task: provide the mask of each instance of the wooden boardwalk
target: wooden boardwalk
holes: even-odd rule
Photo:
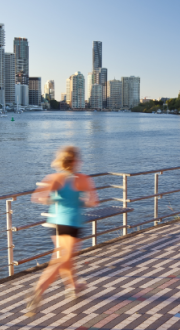
[[[170,225],[153,229],[130,238],[124,239],[91,251],[77,257],[78,274],[88,282],[87,288],[75,299],[64,297],[64,287],[61,279],[57,280],[46,292],[39,311],[34,318],[27,318],[24,299],[24,295],[30,290],[40,275],[41,271],[35,272],[0,285],[0,310],[0,330],[19,329],[24,330],[35,329],[39,330],[43,329],[48,330],[56,329],[81,330],[111,329],[136,330],[144,329],[151,330],[173,330],[180,329],[180,223],[176,222]]]

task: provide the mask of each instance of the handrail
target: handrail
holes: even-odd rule
[[[121,173],[109,172],[90,174],[91,177],[110,176],[122,177],[122,185],[116,184],[107,184],[100,186],[96,187],[97,190],[109,189],[110,188],[123,190],[122,198],[114,197],[106,198],[100,200],[100,203],[105,203],[111,201],[123,202],[123,225],[118,227],[99,232],[97,232],[97,225],[98,221],[108,217],[111,217],[113,212],[109,212],[107,217],[103,215],[99,218],[93,218],[89,217],[87,220],[92,223],[92,235],[86,236],[81,239],[86,240],[92,238],[92,244],[93,246],[97,244],[97,237],[121,229],[123,230],[123,235],[127,234],[127,228],[133,228],[150,223],[150,222],[154,222],[154,226],[163,219],[180,215],[180,211],[169,214],[162,215],[162,216],[158,214],[158,199],[165,195],[176,193],[180,192],[180,189],[173,190],[164,192],[158,192],[158,182],[159,174],[163,174],[163,172],[169,171],[180,170],[180,167],[174,167],[170,168],[165,168],[156,170],[146,171],[134,173]],[[14,272],[14,265],[19,265],[24,263],[47,255],[53,252],[52,250],[18,261],[13,261],[13,252],[14,244],[13,246],[12,232],[30,228],[35,226],[44,224],[46,222],[45,220],[33,223],[18,227],[13,227],[12,222],[12,216],[13,212],[11,209],[11,202],[18,197],[32,194],[34,191],[34,189],[26,191],[20,192],[0,196],[0,200],[6,199],[6,213],[7,223],[7,227],[6,231],[8,236],[8,242],[7,246],[8,254],[8,261],[9,273],[11,276]],[[139,223],[128,225],[127,220],[127,208],[127,203],[130,203],[142,200],[148,199],[150,198],[154,198],[154,216],[152,219]],[[140,197],[136,198],[129,199],[127,195],[127,178],[136,176],[152,174],[155,173],[154,190],[154,194]]]
[[[179,212],[176,212],[166,215],[151,219],[144,222],[139,223],[134,225],[129,225],[129,228],[134,228],[138,226],[142,226],[141,225],[156,221],[162,221],[162,219],[164,219],[168,217],[175,216],[180,214],[180,210]]]
[[[175,167],[163,168],[156,170],[148,171],[133,173],[119,173],[109,172],[90,174],[89,176],[94,178],[100,176],[109,175],[120,176],[124,176],[124,175],[129,177],[134,176],[150,174],[157,173],[161,173],[168,171],[172,171],[179,170],[180,168],[179,166]],[[3,199],[15,198],[21,196],[32,194],[34,192],[34,188],[33,191],[31,188],[31,190],[14,193],[0,196],[0,200]],[[123,189],[123,186],[119,186],[109,185],[109,189],[110,188],[118,188]],[[108,188],[108,187],[105,186],[104,188],[99,187],[99,188],[97,186],[97,189],[103,189]]]
[[[180,189],[176,190],[170,191],[167,192],[150,195],[137,198],[133,199],[127,199],[127,202],[133,202],[145,199],[156,197],[165,195],[174,193],[179,192],[180,192]]]
[[[151,174],[156,173],[162,173],[166,171],[176,170],[180,169],[180,167],[174,167],[172,168],[166,168],[155,170],[141,172],[133,173],[122,173],[108,172],[91,174],[88,176],[92,177],[96,177],[108,175],[119,176],[125,176],[129,177],[143,175]],[[0,200],[5,199],[14,198],[25,195],[31,194],[35,191],[33,190],[35,189],[27,191],[15,193],[0,196]],[[97,187],[97,189],[116,188],[124,189],[123,188],[123,186],[107,185],[109,186],[101,187]]]
[[[167,168],[155,170],[140,172],[134,173],[130,173],[124,174],[131,177],[134,176],[144,175],[156,173],[159,173],[167,171],[176,170],[180,169],[180,167],[175,167],[171,168]]]
[[[14,198],[16,198],[20,196],[31,194],[33,193],[35,189],[27,191],[17,193],[7,194],[9,195],[4,195],[0,196],[0,200]]]

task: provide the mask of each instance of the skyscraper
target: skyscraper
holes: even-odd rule
[[[93,84],[92,86],[91,93],[90,104],[91,108],[100,109],[102,109],[102,85],[98,84]]]
[[[123,77],[121,78],[122,84],[122,89],[123,103],[123,107],[129,107],[129,77]]]
[[[122,84],[123,105],[125,107],[131,108],[137,106],[140,102],[140,78],[138,77],[131,76],[129,77],[123,77],[121,78]]]
[[[4,96],[5,90],[5,52],[4,48],[5,44],[5,37],[4,24],[0,23],[0,104],[4,104],[5,94]]]
[[[107,69],[105,68],[99,68],[88,74],[88,102],[90,102],[91,93],[92,85],[95,84],[102,85],[102,104],[103,108],[106,108],[107,106]]]
[[[41,104],[41,78],[39,77],[29,77],[29,104],[32,105],[36,105],[40,106]]]
[[[66,93],[61,93],[61,101],[66,101]]]
[[[137,106],[140,102],[140,77],[130,76],[129,79],[129,107],[131,108]]]
[[[94,83],[94,76],[93,72],[89,72],[91,73],[88,73],[88,95],[87,99],[88,103],[90,103],[91,95],[92,86]]]
[[[46,95],[48,95],[50,100],[54,100],[55,98],[55,85],[54,80],[48,80],[45,85],[44,88],[44,93],[46,98]]]
[[[106,108],[107,106],[107,70],[106,68],[102,68],[102,42],[100,41],[93,41],[93,52],[92,50],[93,56],[93,69],[92,73],[89,73],[88,76],[88,100],[90,100],[91,91],[93,83],[94,84],[101,84],[102,86],[102,102],[103,108]]]
[[[85,80],[83,74],[82,75],[79,71],[77,72],[69,77],[70,78],[66,80],[66,87],[67,103],[70,104],[71,108],[85,108]]]
[[[16,83],[19,82],[22,84],[28,85],[29,83],[29,51],[28,40],[25,38],[14,38],[14,43],[15,63],[15,67]]]
[[[15,83],[15,102],[17,105],[26,106],[29,104],[29,86],[24,84],[21,84],[19,81],[16,85]]]
[[[5,102],[8,103],[14,103],[15,101],[15,54],[13,53],[5,53]]]
[[[107,83],[107,107],[110,109],[120,109],[122,106],[122,82],[119,80],[113,79],[115,80],[109,81]]]
[[[92,52],[93,64],[93,71],[102,67],[102,42],[100,41],[93,41],[93,48]]]
[[[107,69],[105,68],[101,68],[100,71],[100,83],[102,86],[102,102],[103,108],[106,108],[107,106]]]
[[[70,93],[70,78],[67,78],[66,81],[66,103],[70,105],[71,100]]]

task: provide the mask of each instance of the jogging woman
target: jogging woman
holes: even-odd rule
[[[41,186],[32,194],[32,201],[38,203],[46,204],[51,203],[49,211],[49,216],[47,220],[48,226],[52,226],[51,231],[51,237],[55,246],[54,254],[47,268],[42,274],[30,299],[27,305],[27,309],[29,310],[28,316],[34,315],[43,293],[56,278],[59,272],[61,277],[66,278],[66,292],[74,297],[79,290],[83,289],[84,284],[78,282],[73,265],[73,254],[76,250],[77,243],[79,242],[80,231],[83,226],[83,219],[81,213],[81,207],[93,207],[98,204],[98,200],[92,179],[86,175],[77,173],[81,163],[79,150],[72,146],[68,146],[58,152],[56,157],[52,164],[59,172],[48,176],[43,180]],[[59,245],[60,257],[54,258],[55,252],[57,256],[58,248]],[[81,198],[81,194],[83,191],[83,198]],[[58,243],[57,238],[56,233],[58,233]]]

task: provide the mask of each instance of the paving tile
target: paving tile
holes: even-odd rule
[[[157,329],[170,319],[172,316],[168,315],[169,314],[165,314],[163,315],[154,322],[147,327],[146,330],[152,330]],[[167,329],[169,330],[169,328]]]
[[[103,327],[103,330],[106,329],[111,329],[113,328],[118,324],[126,319],[127,319],[128,316],[124,314],[120,315],[117,315],[119,316],[108,323]]]
[[[179,330],[180,328],[180,320],[177,321],[177,322],[167,329],[170,330]]]
[[[131,302],[128,304],[127,304],[124,306],[120,308],[116,311],[115,312],[120,315],[124,313],[130,309],[136,306],[140,303],[140,302],[136,300],[132,302]]]
[[[89,290],[82,293],[80,297],[72,301],[64,299],[64,287],[61,280],[57,280],[44,296],[44,300],[39,312],[33,319],[25,318],[24,313],[25,308],[24,297],[25,290],[32,289],[34,284],[38,279],[42,271],[35,272],[0,285],[0,324],[1,330],[14,330],[18,329],[27,330],[31,328],[39,330],[40,329],[51,330],[55,329],[76,330],[118,329],[119,325],[125,330],[142,329],[143,323],[146,330],[180,329],[180,264],[178,265],[180,261],[180,224],[159,228],[155,228],[150,231],[128,239],[105,246],[97,250],[87,252],[77,258],[77,266],[78,272],[83,278],[87,279]],[[121,292],[127,289],[131,290],[120,296]],[[134,308],[136,311],[134,314],[128,311]]]
[[[15,315],[16,314],[14,314],[10,315],[10,316],[3,319],[1,317],[0,321],[0,325],[3,325],[12,321],[13,319],[14,321]],[[21,313],[17,313],[16,316],[17,319],[19,317],[23,315]],[[6,314],[5,312],[4,314]]]
[[[106,314],[103,314],[99,315],[94,318],[83,325],[83,326],[88,328],[88,329],[93,327],[94,329],[94,325],[100,321],[106,318],[107,316]]]
[[[131,324],[124,327],[123,326],[123,330],[135,329],[136,327],[139,328],[137,327],[149,318],[149,316],[145,314],[140,315],[139,313],[140,316],[135,320],[134,321],[133,320]]]

